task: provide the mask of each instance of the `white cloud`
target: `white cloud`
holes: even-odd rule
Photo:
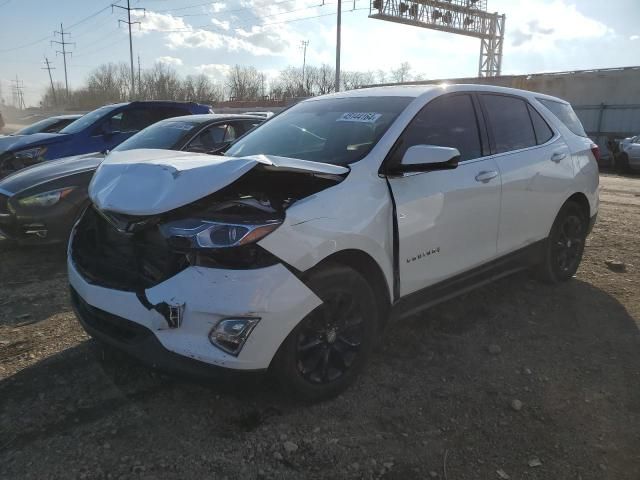
[[[205,74],[212,79],[219,81],[225,79],[231,68],[231,65],[223,64],[202,64],[193,68],[199,73]]]
[[[138,30],[138,34],[156,31],[164,32],[178,30],[192,30],[192,27],[185,22],[183,18],[175,17],[170,14],[163,14],[150,11],[144,12],[136,11],[132,11],[132,15],[136,20],[140,22],[140,29]]]
[[[640,35],[634,35],[636,34],[629,36],[629,40],[634,41],[640,39]]]
[[[157,62],[173,66],[181,66],[183,65],[183,61],[179,58],[170,56],[161,56],[156,59]]]
[[[213,25],[218,27],[223,30],[227,31],[230,29],[230,25],[229,21],[222,21],[215,18],[211,18],[210,20]]]
[[[567,3],[563,0],[555,0],[549,3],[535,2],[522,2],[515,8],[510,9],[507,18],[507,40],[510,46],[523,50],[544,52],[557,47],[557,42],[583,40],[601,38],[614,33],[611,29],[598,20],[588,17],[577,10],[576,5]],[[517,25],[512,31],[508,25]]]

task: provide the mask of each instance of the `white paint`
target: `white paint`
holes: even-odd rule
[[[547,236],[558,211],[569,196],[579,191],[588,197],[591,216],[598,212],[598,171],[589,140],[573,134],[535,99],[546,95],[492,86],[451,85],[365,89],[334,94],[330,97],[361,97],[372,95],[415,97],[365,158],[348,168],[271,156],[236,158],[143,150],[110,155],[97,172],[90,190],[93,201],[101,208],[129,214],[150,215],[177,208],[225,187],[259,164],[264,168],[347,176],[343,182],[292,204],[282,225],[258,244],[303,273],[334,253],[354,249],[369,255],[382,270],[390,294],[393,290],[393,207],[387,180],[394,194],[398,217],[401,296],[441,281]],[[190,267],[145,293],[152,303],[186,304],[182,328],[168,329],[159,313],[146,310],[132,293],[114,291],[88,284],[69,263],[70,282],[89,304],[151,328],[163,345],[171,351],[217,365],[241,369],[266,368],[282,342],[299,321],[322,302],[283,265],[253,270],[228,270]],[[414,116],[430,101],[444,93],[465,91],[499,92],[521,96],[537,107],[556,133],[546,145],[461,162],[457,169],[412,174],[386,179],[378,171],[387,154]],[[238,357],[231,357],[210,344],[206,335],[220,318],[237,315],[260,316],[261,320]]]
[[[69,259],[68,266],[70,283],[82,298],[91,305],[151,329],[162,345],[172,352],[222,367],[247,370],[267,368],[281,343],[300,320],[321,303],[320,299],[282,265],[255,270],[227,270],[193,267],[188,268],[177,275],[146,291],[147,298],[154,305],[162,302],[185,304],[183,322],[180,328],[168,329],[164,318],[154,310],[147,310],[132,292],[117,291],[90,284],[83,279]],[[235,316],[252,316],[261,318],[238,357],[227,354],[210,343],[208,339],[209,332],[220,319]]]
[[[96,171],[89,187],[90,198],[99,209],[130,215],[153,215],[166,212],[193,202],[225,187],[259,164],[278,169],[335,174],[342,174],[349,172],[347,168],[307,161],[262,155],[238,158],[217,156],[199,153],[179,152],[169,150],[139,149],[110,153]]]

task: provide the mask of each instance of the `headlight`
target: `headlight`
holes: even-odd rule
[[[18,151],[13,153],[16,159],[27,160],[36,160],[42,157],[46,152],[47,148],[43,146],[39,147],[36,147]]]
[[[255,243],[269,234],[281,225],[282,220],[273,220],[268,222],[247,224],[240,223],[236,224],[202,220],[189,219],[166,223],[160,227],[162,234],[178,247],[191,248],[224,248],[235,247]]]
[[[251,332],[259,321],[259,318],[251,317],[253,318],[229,318],[223,319],[209,332],[209,339],[212,344],[226,352],[232,355],[237,356],[241,350]]]
[[[77,187],[69,187],[65,188],[46,192],[22,198],[18,200],[19,204],[26,207],[48,207],[54,205],[64,198]]]

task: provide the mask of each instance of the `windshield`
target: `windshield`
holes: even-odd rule
[[[13,133],[13,135],[28,135],[40,132],[44,130],[48,127],[60,121],[58,118],[48,118],[34,123],[28,126]]]
[[[79,132],[92,125],[97,121],[110,112],[122,106],[123,105],[108,105],[110,106],[105,106],[88,113],[70,124],[61,130],[59,133],[66,134],[74,134]]]
[[[191,121],[165,120],[152,125],[144,129],[131,137],[116,147],[113,151],[121,151],[146,148],[157,149],[173,149],[179,146],[200,124],[200,123]]]
[[[260,154],[273,155],[340,165],[345,165],[358,161],[368,154],[399,114],[412,101],[414,97],[370,96],[372,97],[328,98],[308,101],[300,103],[263,124],[234,143],[224,155],[231,156],[246,156]]]

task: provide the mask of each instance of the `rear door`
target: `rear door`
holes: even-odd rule
[[[399,161],[410,146],[421,144],[454,147],[461,152],[461,160],[457,169],[406,174],[388,178],[397,210],[401,296],[408,294],[463,272],[495,258],[500,204],[500,178],[497,165],[483,146],[477,106],[471,94],[456,93],[442,96],[431,101],[419,112],[402,134],[387,162],[391,165]]]
[[[570,150],[563,138],[551,128],[538,111],[525,99],[511,95],[483,93],[479,95],[487,122],[492,151],[502,176],[502,194],[499,232],[498,237],[498,255],[509,253],[531,244],[546,237],[573,181],[574,174]]]

